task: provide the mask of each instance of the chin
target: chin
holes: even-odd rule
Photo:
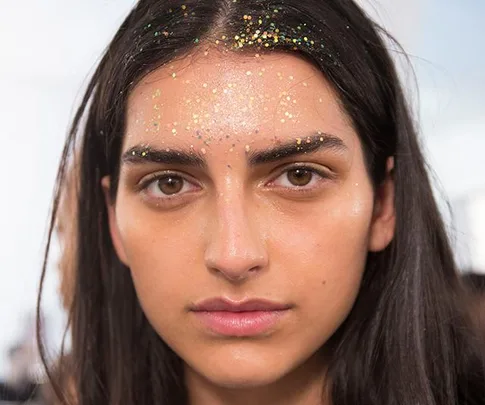
[[[197,364],[192,364],[191,370],[213,384],[221,387],[235,389],[242,389],[255,388],[269,385],[281,379],[287,374],[291,372],[292,368],[288,360],[278,356],[268,354],[267,356],[242,350],[231,354],[222,356],[218,355],[214,355],[204,361]]]
[[[230,389],[253,389],[270,385],[276,382],[283,377],[284,373],[279,373],[274,368],[273,370],[269,367],[264,370],[259,370],[229,369],[227,367],[216,370],[210,370],[205,376],[211,383],[220,387]]]

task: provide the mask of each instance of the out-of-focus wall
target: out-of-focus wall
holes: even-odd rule
[[[455,200],[452,205],[453,212],[455,213],[454,218],[456,242],[456,251],[458,260],[463,270],[471,270],[485,274],[485,187],[483,190],[471,193],[463,198]]]
[[[19,342],[28,327],[30,314],[34,311],[52,193],[58,162],[75,103],[79,99],[80,91],[106,45],[135,1],[131,0],[36,0],[14,1],[0,0],[0,141],[2,146],[0,156],[0,261],[0,379],[5,375],[8,363],[6,350]],[[56,245],[54,240],[54,253],[45,286],[44,305],[48,334],[54,347],[58,344],[64,321],[57,294]]]

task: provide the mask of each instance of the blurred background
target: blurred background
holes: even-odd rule
[[[0,146],[0,183],[2,187],[0,209],[0,381],[17,378],[25,372],[34,380],[43,379],[35,349],[33,318],[53,187],[58,161],[74,107],[95,64],[120,23],[134,4],[135,0],[26,0],[19,2],[0,0]],[[434,172],[435,189],[453,239],[457,258],[463,270],[485,271],[485,57],[483,42],[485,35],[485,0],[359,0],[365,9],[397,38],[409,54],[417,78],[418,92],[409,68],[403,67],[402,72],[419,122],[428,160]],[[65,320],[57,290],[58,284],[55,260],[51,260],[45,287],[43,310],[49,347],[53,353],[59,347]]]

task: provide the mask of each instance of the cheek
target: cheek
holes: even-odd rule
[[[304,305],[315,306],[325,305],[326,309],[342,305],[343,311],[347,310],[348,305],[340,300],[352,303],[358,291],[366,260],[369,234],[373,208],[372,193],[363,194],[346,194],[344,199],[337,196],[321,204],[311,206],[297,215],[292,215],[288,218],[282,217],[272,233],[275,237],[271,245],[273,250],[280,252],[275,257],[281,264],[281,269],[291,281],[294,289],[300,291]],[[316,314],[321,313],[316,307]]]
[[[296,212],[292,212],[288,215],[281,215],[273,228],[272,234],[274,242],[274,246],[278,246],[291,257],[297,258],[303,264],[332,262],[336,264],[355,260],[355,256],[361,257],[363,253],[367,253],[367,242],[369,236],[373,205],[371,193],[364,196],[347,194],[343,197],[335,196],[324,202],[310,205]]]
[[[121,240],[126,254],[138,297],[147,315],[160,312],[153,306],[161,306],[167,308],[185,303],[187,295],[195,283],[191,283],[195,270],[200,267],[200,259],[196,245],[201,241],[201,232],[197,230],[198,224],[190,222],[183,218],[169,217],[156,211],[142,207],[138,204],[124,204],[120,198],[117,212],[118,224]],[[172,311],[164,311],[166,315]]]

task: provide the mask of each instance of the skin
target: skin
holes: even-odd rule
[[[366,171],[361,144],[335,94],[319,71],[296,55],[272,53],[261,55],[212,52],[191,56],[153,72],[136,87],[129,99],[126,130],[118,191],[114,202],[109,199],[110,178],[103,178],[113,243],[119,257],[130,269],[140,302],[152,326],[185,362],[187,386],[191,405],[246,404],[320,404],[326,382],[325,365],[318,352],[349,314],[358,293],[368,252],[383,250],[394,235],[393,181],[390,175],[375,193]],[[292,306],[272,329],[254,337],[230,337],[217,335],[203,326],[189,309],[195,304],[212,297],[226,297],[238,302],[247,298],[262,298]],[[207,167],[196,167],[132,158],[132,148],[138,145],[164,151],[180,150],[203,159]],[[250,162],[254,154],[287,144],[293,147],[325,142],[330,135],[340,140],[338,147],[328,147],[255,165]],[[152,176],[163,175],[168,172],[182,183],[182,188],[155,180]],[[305,164],[304,172],[295,172],[295,165]],[[177,191],[167,197],[166,190]]]

